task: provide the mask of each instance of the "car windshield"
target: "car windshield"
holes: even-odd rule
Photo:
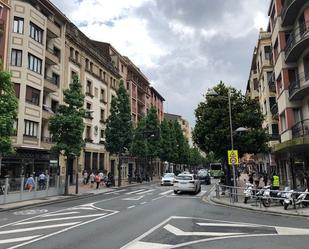
[[[166,177],[174,177],[174,173],[167,173],[163,176]]]
[[[192,176],[184,175],[179,175],[179,177],[178,175],[176,179],[179,180],[192,180]]]
[[[200,171],[199,169],[198,174],[207,174],[209,172],[207,170],[203,169],[201,170]]]

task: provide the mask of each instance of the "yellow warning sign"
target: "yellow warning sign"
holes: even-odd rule
[[[231,164],[237,165],[239,164],[238,155],[238,150],[228,150],[228,161],[229,165],[233,165]]]

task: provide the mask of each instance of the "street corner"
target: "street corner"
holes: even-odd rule
[[[280,235],[309,235],[309,229],[303,229],[288,227],[267,226],[267,225],[244,223],[234,222],[230,222],[218,220],[189,217],[180,217],[172,216],[124,246],[120,249],[138,249],[136,248],[153,249],[176,248],[203,242],[205,243],[216,240],[251,237],[277,236]]]

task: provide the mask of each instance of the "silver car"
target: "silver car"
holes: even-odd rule
[[[201,188],[200,180],[198,178],[195,174],[179,174],[176,178],[174,182],[174,193],[177,194],[181,192],[192,192],[198,194],[196,193],[200,192]]]
[[[173,173],[165,173],[161,180],[161,185],[173,185],[174,183],[175,178],[175,174]]]

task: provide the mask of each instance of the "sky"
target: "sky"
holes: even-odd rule
[[[267,12],[269,5],[269,0],[64,0],[51,0],[62,12],[88,36],[92,39],[111,43],[121,54],[129,57],[143,72],[159,93],[165,98],[164,109],[167,112],[180,115],[189,121],[191,126],[194,126],[195,120],[194,111],[208,89],[221,81],[238,89],[245,90],[249,73],[253,50],[256,44],[260,28],[266,29],[268,23]]]

